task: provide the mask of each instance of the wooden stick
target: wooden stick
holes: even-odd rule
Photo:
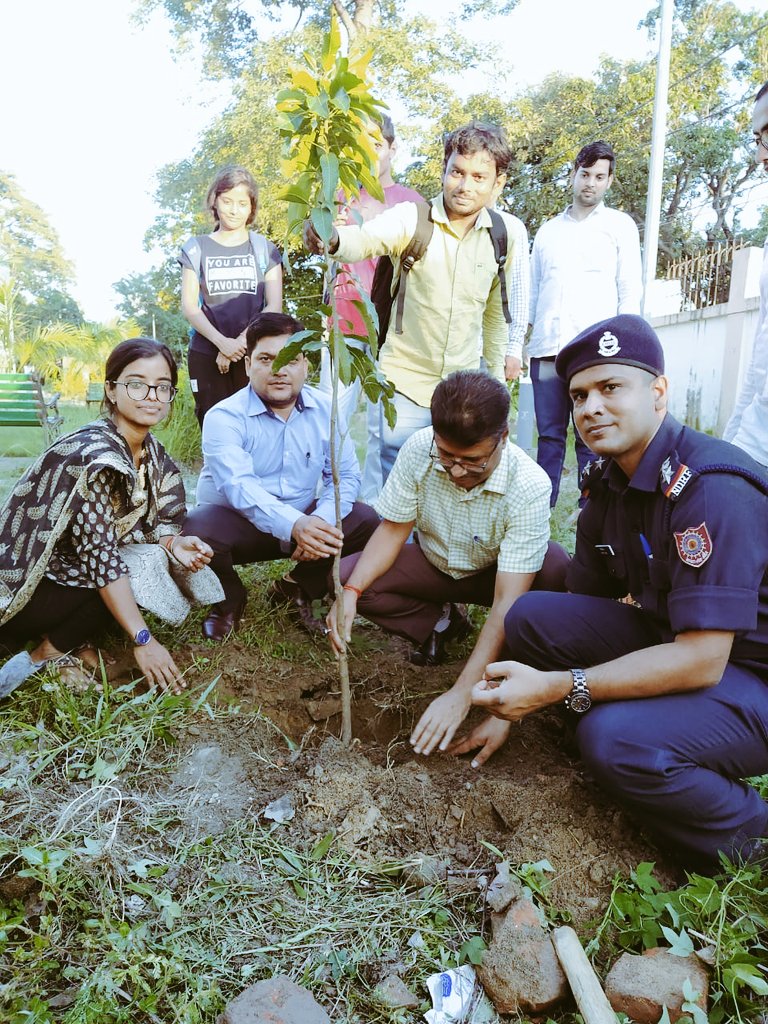
[[[572,991],[585,1024],[617,1024],[617,1018],[587,957],[576,933],[572,928],[565,926],[555,929],[552,935],[553,944]]]

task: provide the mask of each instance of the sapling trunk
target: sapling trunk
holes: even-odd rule
[[[344,442],[338,431],[338,406],[339,374],[338,347],[339,329],[336,299],[332,272],[328,264],[324,275],[326,290],[330,297],[331,309],[331,326],[329,343],[331,362],[332,395],[330,429],[330,450],[336,521],[337,529],[342,529],[338,441]],[[341,741],[346,746],[350,745],[352,736],[351,693],[347,650],[345,635],[343,589],[340,577],[340,550],[333,558],[332,574],[334,589],[337,633],[342,642],[342,648],[338,655],[338,660],[342,713]]]

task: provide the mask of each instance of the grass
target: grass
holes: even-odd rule
[[[126,1022],[213,1022],[225,1003],[254,979],[286,973],[315,993],[337,1022],[416,1020],[383,1010],[375,998],[373,965],[391,961],[414,990],[433,972],[457,964],[463,943],[476,950],[474,909],[464,897],[450,897],[437,886],[408,890],[399,880],[399,865],[362,866],[336,846],[330,832],[302,845],[290,841],[288,830],[252,814],[233,818],[223,830],[207,835],[190,827],[192,794],[179,789],[178,772],[184,761],[183,734],[193,723],[218,722],[227,730],[235,715],[253,742],[253,763],[265,774],[277,774],[290,749],[262,716],[209,703],[206,692],[180,697],[142,693],[129,686],[74,696],[50,677],[26,688],[0,712],[0,750],[6,762],[0,792],[3,809],[0,844],[0,1019],[11,1024],[122,1024]]]

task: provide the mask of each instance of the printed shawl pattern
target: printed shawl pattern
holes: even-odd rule
[[[55,546],[87,499],[95,476],[105,469],[115,470],[125,484],[123,511],[114,521],[120,543],[156,543],[161,535],[180,532],[186,510],[184,488],[178,468],[155,438],[149,433],[144,443],[145,493],[126,441],[111,422],[105,419],[93,422],[59,439],[40,456],[18,483],[0,512],[0,626],[25,606],[43,577]]]

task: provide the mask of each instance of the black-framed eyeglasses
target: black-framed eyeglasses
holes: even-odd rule
[[[122,385],[126,390],[127,395],[133,400],[142,401],[149,396],[150,391],[154,392],[155,397],[160,403],[169,404],[175,399],[178,390],[173,385],[166,383],[151,385],[139,380],[120,381],[116,380],[107,382],[114,385]]]
[[[758,131],[754,132],[750,141],[756,148],[759,144],[768,151],[768,125]]]
[[[493,449],[482,463],[474,462],[441,454],[439,449],[433,436],[429,457],[433,462],[438,463],[449,473],[455,466],[468,474],[480,474],[484,472],[490,463],[499,446],[502,439],[501,436],[497,439]]]

